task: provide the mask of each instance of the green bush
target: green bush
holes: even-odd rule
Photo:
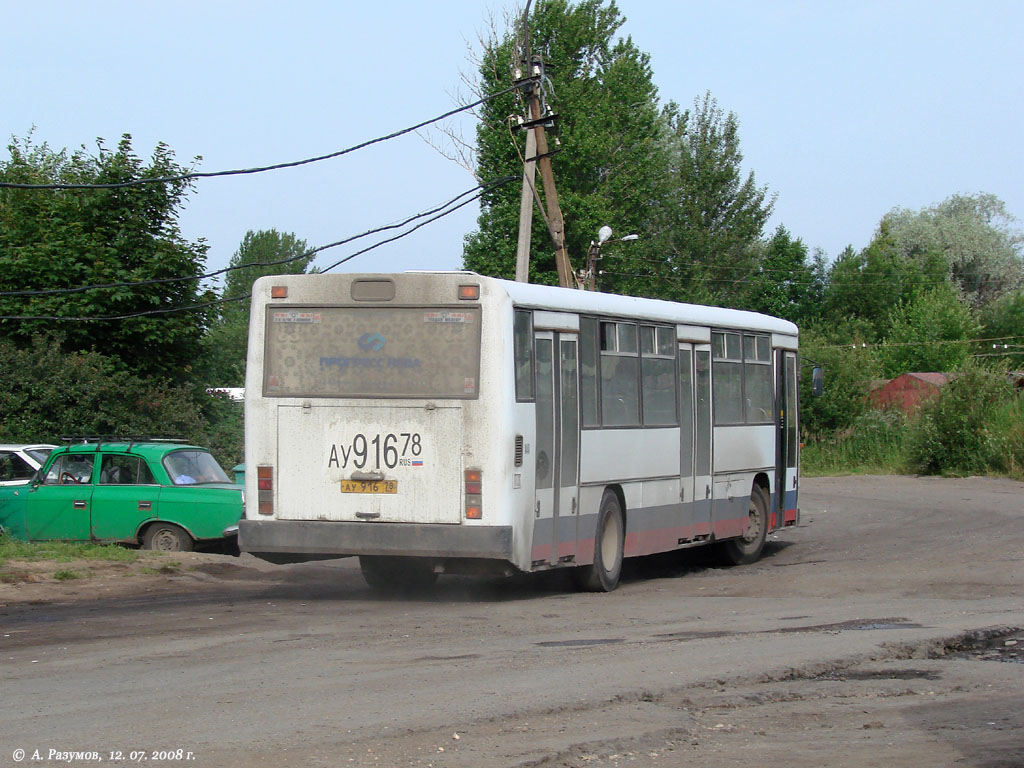
[[[210,449],[227,470],[242,460],[243,431],[241,405],[224,397],[210,396],[200,384],[173,384],[162,380],[135,376],[121,369],[115,361],[96,352],[63,352],[59,337],[36,337],[27,349],[0,338],[0,443],[57,442],[64,436],[129,435],[176,436]]]
[[[1020,461],[1021,408],[1013,389],[1005,375],[991,372],[975,366],[970,366],[942,389],[938,397],[924,405],[911,430],[909,452],[910,467],[923,474],[978,474],[1012,471],[1014,461]]]

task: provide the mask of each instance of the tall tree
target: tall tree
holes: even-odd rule
[[[848,247],[832,264],[824,297],[824,314],[835,326],[844,326],[853,321],[865,331],[865,341],[876,341],[886,335],[894,312],[901,306],[911,303],[917,296],[947,282],[947,272],[944,262],[935,254],[923,254],[918,259],[908,259],[901,255],[889,222],[883,219],[871,243],[859,253]]]
[[[896,208],[883,216],[870,244],[858,253],[849,248],[832,264],[824,299],[824,312],[835,323],[847,323],[852,317],[870,324],[872,340],[885,338],[897,308],[910,306],[921,296],[943,286],[952,286],[967,305],[978,311],[1024,285],[1024,264],[1021,248],[1024,238],[1000,200],[992,195],[980,194],[975,196],[954,196],[939,204],[917,211]]]
[[[610,244],[601,250],[599,289],[622,293],[677,299],[734,302],[745,293],[739,285],[757,263],[761,234],[772,207],[766,188],[756,186],[753,175],[742,173],[737,116],[725,113],[708,93],[695,101],[693,110],[682,111],[674,104],[660,106],[648,55],[638,49],[631,38],[616,37],[625,20],[612,0],[540,0],[529,18],[530,50],[545,61],[547,106],[557,115],[559,145],[552,161],[565,221],[566,244],[576,269],[584,267],[588,248],[601,226],[609,225],[617,235],[638,234],[640,239],[628,244]],[[484,196],[477,230],[465,238],[464,263],[468,269],[508,277],[514,273],[520,192],[518,185],[507,185]],[[524,138],[510,130],[509,116],[525,112],[512,95],[490,101],[482,109],[477,133],[475,173],[484,181],[521,174]],[[483,44],[477,87],[482,94],[507,88],[523,46],[521,21],[513,20]],[[556,283],[550,240],[540,215],[534,219],[531,281]]]
[[[205,242],[189,243],[180,234],[177,218],[189,187],[188,181],[174,181],[101,189],[0,189],[0,268],[6,291],[45,291],[114,283],[138,283],[134,285],[72,293],[0,297],[0,316],[57,316],[69,320],[0,320],[0,337],[26,347],[34,335],[58,333],[65,351],[95,350],[138,374],[181,380],[186,378],[210,310],[204,308],[116,320],[92,320],[99,316],[117,316],[203,304],[214,296],[199,286],[207,249]],[[0,161],[0,179],[9,182],[41,184],[112,184],[184,174],[167,145],[158,144],[148,165],[136,156],[127,133],[112,152],[99,140],[96,154],[89,154],[84,147],[70,154],[34,144],[31,137],[11,140],[9,160]]]
[[[1017,370],[1024,370],[1024,290],[1007,294],[985,307],[981,314],[984,338],[991,339],[983,353],[996,358],[1001,358],[1007,367]]]
[[[269,230],[247,231],[239,247],[231,258],[222,297],[226,302],[222,304],[219,315],[211,327],[206,341],[208,370],[204,376],[212,384],[227,387],[244,385],[247,342],[249,323],[250,295],[253,282],[260,276],[304,273],[314,257],[306,241],[298,238],[293,233],[281,233],[274,229]]]
[[[763,243],[759,251],[754,271],[742,284],[746,292],[734,303],[738,307],[753,310],[785,318],[799,324],[817,318],[821,312],[821,302],[824,294],[826,275],[825,256],[819,251],[810,257],[807,247],[799,238],[794,239],[785,227],[780,225],[769,239]]]
[[[566,244],[575,269],[583,268],[587,248],[601,226],[608,225],[620,234],[639,233],[642,238],[628,247],[653,259],[659,254],[650,234],[655,231],[656,208],[668,200],[667,124],[659,108],[648,55],[637,48],[630,38],[615,39],[624,20],[614,2],[587,0],[575,4],[562,0],[541,0],[529,17],[531,51],[545,62],[544,91],[548,106],[557,114],[557,144],[552,140],[554,173],[565,218]],[[484,196],[477,230],[466,237],[463,262],[467,268],[489,274],[510,277],[514,274],[521,186],[511,183]],[[509,115],[525,115],[524,104],[512,94],[483,105],[477,130],[475,172],[482,181],[521,174],[526,141],[521,131],[510,129]],[[485,94],[508,88],[520,55],[522,26],[516,21],[484,43],[476,87]],[[541,216],[536,215],[532,235],[531,281],[557,284],[550,238]]]
[[[946,270],[950,281],[957,286],[965,300],[975,308],[983,306],[1008,293],[1024,287],[1024,235],[1017,226],[1017,221],[1007,210],[1002,200],[992,194],[982,193],[975,195],[954,195],[939,204],[916,211],[897,208],[885,215],[883,222],[899,257],[907,261],[918,262],[939,259]]]
[[[739,137],[739,121],[734,112],[725,113],[708,91],[694,101],[692,109],[680,113],[673,103],[666,108],[670,129],[671,164],[668,173],[675,182],[670,202],[658,209],[665,215],[660,227],[668,236],[663,267],[656,274],[665,280],[655,284],[658,295],[673,299],[731,304],[741,303],[748,290],[742,283],[756,268],[763,230],[775,204],[766,187],[758,187],[753,172],[743,173]]]
[[[971,310],[960,298],[958,291],[947,283],[920,294],[911,302],[896,309],[893,314],[881,357],[886,377],[894,377],[907,372],[947,372],[959,370],[970,357],[974,346],[968,342],[976,338],[980,327]]]

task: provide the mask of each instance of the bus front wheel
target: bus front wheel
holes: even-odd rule
[[[733,565],[745,565],[755,562],[761,555],[765,542],[767,531],[767,505],[764,492],[758,487],[753,487],[749,503],[747,524],[742,535],[737,538],[728,540],[720,544],[720,552],[727,563]]]
[[[623,560],[625,530],[624,517],[618,496],[612,490],[606,490],[601,501],[595,535],[593,564],[578,567],[575,573],[577,584],[583,589],[596,592],[611,592],[618,586]]]

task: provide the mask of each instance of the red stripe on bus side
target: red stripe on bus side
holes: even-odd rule
[[[716,521],[714,524],[714,532],[716,539],[737,537],[742,535],[748,524],[748,517],[744,517],[730,520]]]
[[[671,550],[677,547],[679,539],[688,539],[692,537],[691,526],[680,526],[669,528],[631,533],[626,536],[624,553],[626,557],[641,556]]]
[[[711,533],[712,528],[711,524],[700,524],[693,526],[678,526],[648,531],[635,532],[627,534],[624,545],[624,556],[633,557],[675,550],[680,540],[689,540],[694,537]],[[747,516],[730,520],[716,521],[713,528],[716,538],[728,538],[742,535],[748,522]],[[576,558],[574,562],[578,565],[587,565],[593,563],[594,538],[575,541]],[[552,550],[551,545],[538,545],[531,548],[531,561],[549,560]],[[573,554],[574,542],[561,542],[558,549],[559,557],[567,556]],[[795,520],[796,510],[792,510],[792,519]],[[790,519],[789,510],[786,519]]]
[[[537,545],[532,548],[531,553],[531,561],[535,562],[542,560],[546,561],[550,560],[551,550],[552,549],[550,545]]]

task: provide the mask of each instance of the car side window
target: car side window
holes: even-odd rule
[[[147,464],[141,457],[116,454],[107,454],[102,457],[99,484],[104,485],[137,485],[154,484],[153,476]]]
[[[3,451],[0,454],[0,482],[20,481],[31,479],[35,472],[35,470],[31,465],[15,452]]]
[[[44,485],[74,485],[89,484],[91,480],[93,461],[93,454],[65,454],[58,457],[51,466],[44,481]]]

